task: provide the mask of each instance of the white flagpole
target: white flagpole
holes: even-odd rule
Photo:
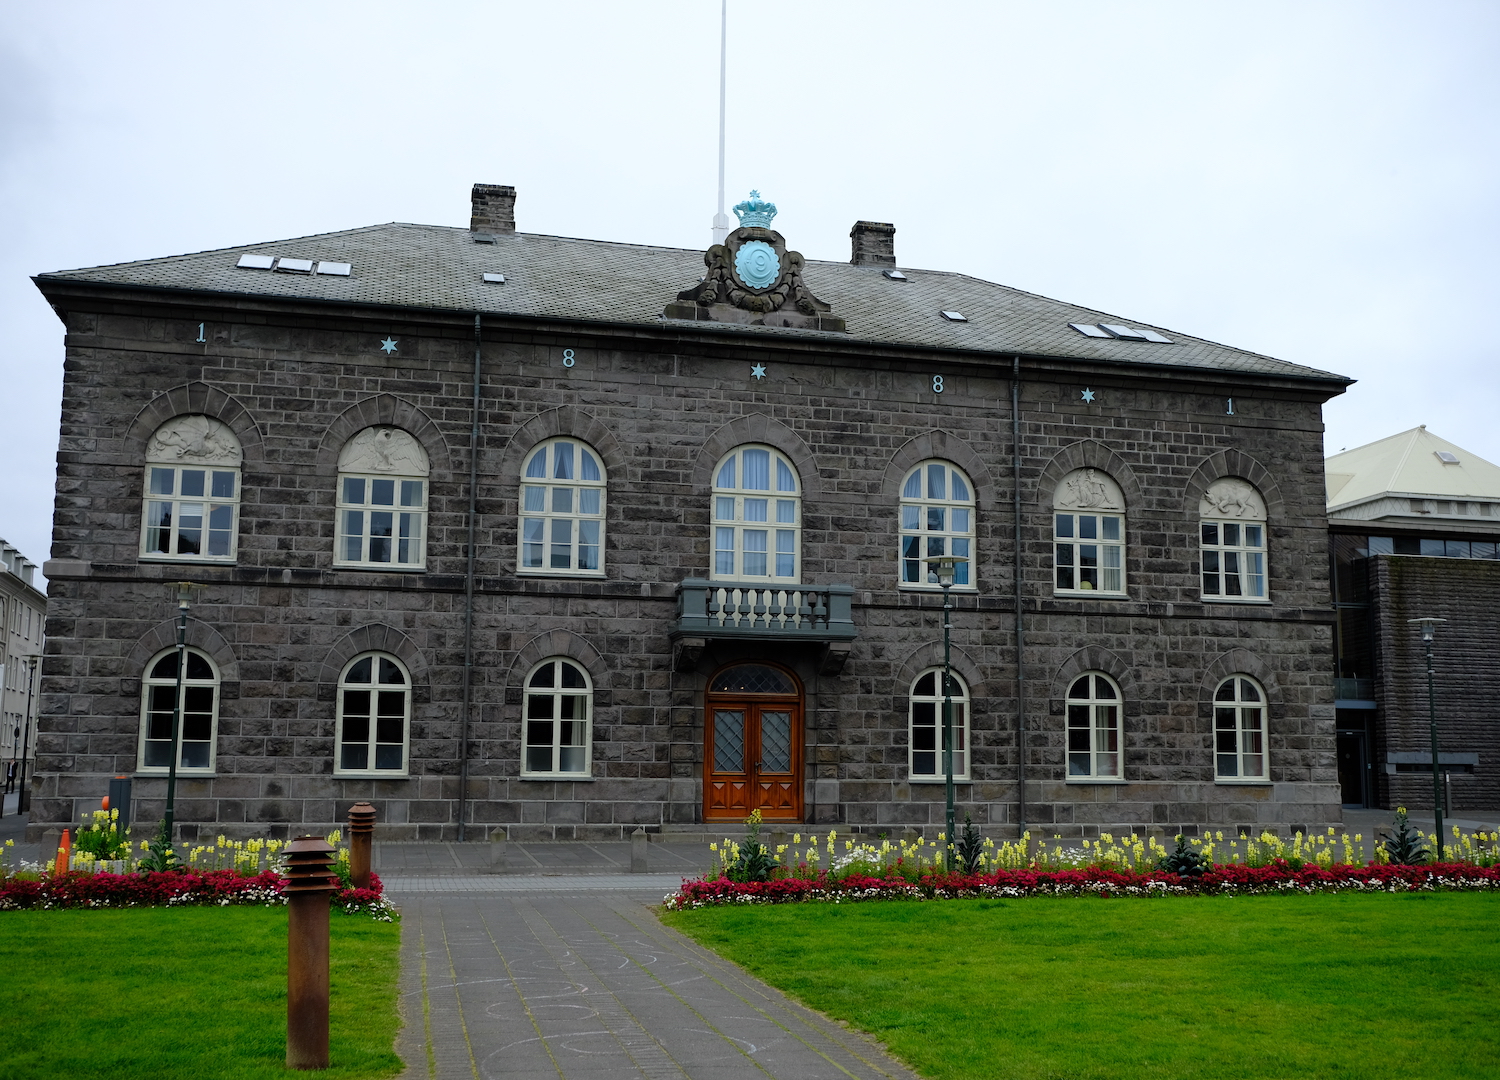
[[[721,55],[718,166],[718,210],[713,220],[713,244],[723,244],[729,230],[729,221],[725,212],[725,138],[726,104],[727,36],[727,0],[721,0]]]

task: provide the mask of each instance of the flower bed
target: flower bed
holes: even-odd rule
[[[122,874],[70,871],[60,874],[13,874],[0,878],[0,911],[22,909],[90,908],[198,905],[212,906],[249,905],[275,906],[287,903],[283,891],[285,879],[269,870],[252,875],[227,870],[179,871]],[[394,921],[394,907],[383,896],[383,888],[377,875],[372,874],[369,889],[342,888],[331,896],[331,909],[347,914],[367,914],[380,921]]]
[[[1005,869],[986,874],[930,873],[914,881],[899,876],[877,877],[855,874],[837,878],[824,871],[813,877],[788,877],[762,882],[735,882],[723,877],[686,881],[680,891],[665,898],[667,910],[683,910],[715,905],[808,902],[837,903],[876,900],[931,900],[973,898],[1018,898],[1038,896],[1150,897],[1182,895],[1251,895],[1350,891],[1365,892],[1402,892],[1448,890],[1500,890],[1500,867],[1481,867],[1466,863],[1446,863],[1415,866],[1382,864],[1293,867],[1280,862],[1261,867],[1217,863],[1200,876],[1094,868],[1067,870]]]

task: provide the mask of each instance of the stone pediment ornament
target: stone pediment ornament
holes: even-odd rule
[[[750,198],[732,208],[741,225],[704,254],[706,273],[700,284],[683,291],[663,311],[664,318],[845,332],[845,321],[831,314],[831,306],[815,298],[802,279],[805,260],[800,253],[788,250],[783,236],[769,227],[778,210],[773,203],[760,198],[758,191],[751,191]]]
[[[346,443],[340,454],[338,465],[339,471],[357,473],[397,474],[405,476],[427,476],[429,472],[429,459],[424,447],[411,435],[402,429],[386,426],[376,426],[361,430]]]
[[[1106,474],[1093,468],[1076,469],[1063,478],[1055,491],[1054,508],[1072,510],[1105,510],[1118,511],[1124,509],[1123,494],[1118,484]]]
[[[238,466],[242,463],[242,449],[238,439],[227,425],[216,419],[202,415],[187,415],[169,420],[156,430],[148,443],[146,457],[150,463]]]
[[[1200,516],[1207,518],[1236,518],[1263,521],[1266,517],[1264,503],[1256,489],[1246,481],[1233,478],[1223,478],[1212,483],[1200,501]]]

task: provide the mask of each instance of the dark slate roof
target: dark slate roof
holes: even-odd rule
[[[494,244],[477,243],[468,229],[395,223],[185,255],[39,275],[38,283],[71,281],[232,294],[628,324],[716,327],[705,323],[666,323],[660,316],[666,304],[699,280],[704,270],[702,251],[517,233],[496,235]],[[1347,382],[1343,377],[955,273],[902,268],[907,281],[890,281],[878,268],[809,260],[803,275],[809,288],[847,322],[848,335],[764,327],[720,326],[725,330],[776,335],[831,337],[874,344],[1056,356],[1087,360]],[[308,275],[236,268],[243,253],[351,263],[351,276]],[[1174,344],[1089,338],[1068,327],[1070,322],[1107,322],[1157,330]],[[484,284],[485,272],[505,274],[504,285]],[[968,322],[945,320],[943,310],[962,312]]]

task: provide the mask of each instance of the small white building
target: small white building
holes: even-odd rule
[[[43,651],[47,598],[34,584],[36,565],[12,545],[0,538],[0,629],[0,730],[0,778],[13,760],[19,760],[24,748],[30,762],[35,761],[37,696],[41,685],[32,678],[33,657],[40,678],[40,657]]]

